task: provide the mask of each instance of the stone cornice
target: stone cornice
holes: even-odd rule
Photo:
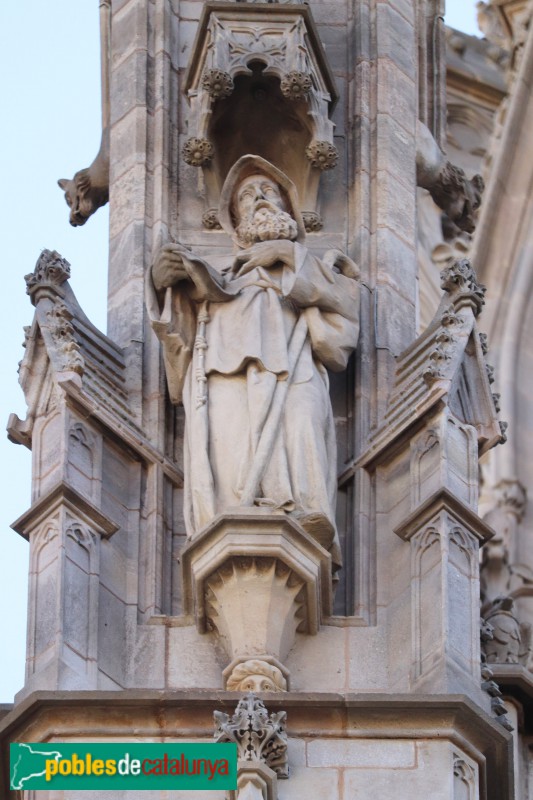
[[[262,694],[270,710],[287,710],[288,736],[297,737],[407,739],[447,739],[481,763],[485,760],[487,771],[481,770],[482,796],[489,800],[509,800],[513,797],[512,736],[464,695],[434,695],[298,693]],[[6,767],[9,741],[42,741],[52,737],[91,737],[104,735],[117,738],[131,736],[132,726],[139,737],[212,738],[214,709],[232,712],[242,694],[231,692],[191,690],[173,692],[133,690],[101,692],[37,692],[29,696],[0,721],[0,739]]]

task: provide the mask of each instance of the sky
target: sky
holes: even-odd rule
[[[101,127],[98,0],[28,0],[0,3],[0,31],[4,32],[0,55],[0,73],[3,77],[3,122],[0,128],[0,158],[3,190],[0,194],[0,227],[3,259],[2,278],[4,288],[0,296],[0,377],[2,389],[0,395],[0,639],[3,653],[0,657],[0,703],[9,703],[24,684],[28,559],[28,544],[9,526],[30,507],[31,454],[24,446],[11,444],[3,431],[11,412],[24,419],[26,415],[25,401],[17,380],[17,365],[23,355],[23,326],[31,324],[34,309],[25,293],[24,275],[32,272],[42,248],[55,249],[71,263],[71,285],[84,311],[95,325],[105,331],[108,234],[108,210],[102,208],[83,227],[73,228],[68,224],[68,209],[56,180],[73,176],[75,172],[89,165],[98,151]],[[478,36],[474,0],[447,0],[446,22],[453,27]]]

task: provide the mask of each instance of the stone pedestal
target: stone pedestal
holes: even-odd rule
[[[259,509],[247,509],[233,514],[221,515],[184,550],[182,559],[186,606],[189,613],[194,614],[199,631],[216,630],[235,668],[245,662],[263,662],[275,668],[270,677],[277,675],[277,690],[284,687],[279,671],[286,681],[288,674],[282,664],[294,642],[296,632],[317,634],[322,617],[331,614],[331,556],[304,531],[302,527],[284,514],[265,514]],[[235,673],[233,669],[224,675],[229,683]]]

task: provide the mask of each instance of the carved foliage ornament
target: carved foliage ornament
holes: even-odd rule
[[[209,230],[223,230],[219,220],[218,212],[218,208],[210,208],[205,211],[202,217],[202,222],[204,227]]]
[[[62,362],[61,366],[63,370],[72,371],[82,375],[84,371],[85,363],[80,351],[80,347],[75,338],[74,328],[71,322],[73,316],[64,303],[60,302],[56,302],[51,310],[47,312],[48,325],[51,336],[57,346],[58,353]]]
[[[219,99],[229,97],[233,91],[234,87],[233,81],[231,75],[225,71],[218,69],[209,69],[204,72],[202,79],[202,88],[214,99]]]
[[[463,322],[463,318],[456,313],[454,308],[451,304],[444,309],[441,318],[441,322],[444,328],[436,338],[436,347],[430,352],[428,363],[424,371],[423,377],[427,384],[431,384],[446,377],[446,366],[453,356],[455,352],[457,344],[457,338],[454,332]]]
[[[236,742],[238,750],[238,758],[247,761],[261,761],[275,772],[278,778],[288,778],[287,736],[285,728],[286,712],[282,711],[269,714],[263,702],[254,694],[248,693],[237,705],[235,713],[231,716],[223,712],[214,711],[215,731],[214,736],[216,743],[227,742]]]
[[[322,171],[332,169],[336,166],[338,158],[338,154],[334,145],[326,141],[313,141],[306,149],[306,155],[312,166]]]
[[[35,289],[44,284],[51,284],[57,286],[61,285],[70,278],[70,263],[57,252],[44,249],[40,255],[33,273],[26,275],[25,279],[27,287],[27,293],[31,295]]]
[[[302,216],[304,223],[305,230],[308,232],[318,232],[322,230],[323,224],[322,218],[317,212],[309,211],[303,211]]]
[[[460,296],[470,299],[473,303],[475,312],[478,315],[485,301],[484,298],[486,291],[486,287],[478,283],[476,274],[469,260],[467,259],[458,259],[450,265],[444,268],[441,273],[441,288],[449,293],[453,299]]]
[[[212,160],[214,153],[214,149],[212,144],[207,139],[203,138],[192,137],[187,140],[182,151],[182,155],[185,162],[191,166],[200,167],[207,165]]]
[[[281,91],[284,96],[290,99],[296,100],[305,99],[308,95],[312,87],[312,80],[309,74],[299,71],[291,71],[282,78],[280,86]]]

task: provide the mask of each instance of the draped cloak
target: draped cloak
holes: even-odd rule
[[[354,279],[336,271],[295,242],[295,268],[280,263],[268,269],[259,267],[240,277],[231,272],[222,275],[201,259],[184,254],[183,261],[188,277],[158,295],[148,275],[148,308],[154,330],[162,343],[171,402],[184,404],[186,420],[184,454],[185,490],[185,519],[188,536],[193,536],[217,515],[239,506],[243,487],[271,408],[277,381],[287,381],[287,391],[273,449],[257,489],[255,502],[300,517],[322,515],[329,521],[333,534],[328,544],[335,570],[342,563],[335,521],[336,489],[336,442],[326,369],[342,371],[357,343],[359,331],[359,283]],[[305,340],[296,365],[291,369],[291,340],[301,316]]]

